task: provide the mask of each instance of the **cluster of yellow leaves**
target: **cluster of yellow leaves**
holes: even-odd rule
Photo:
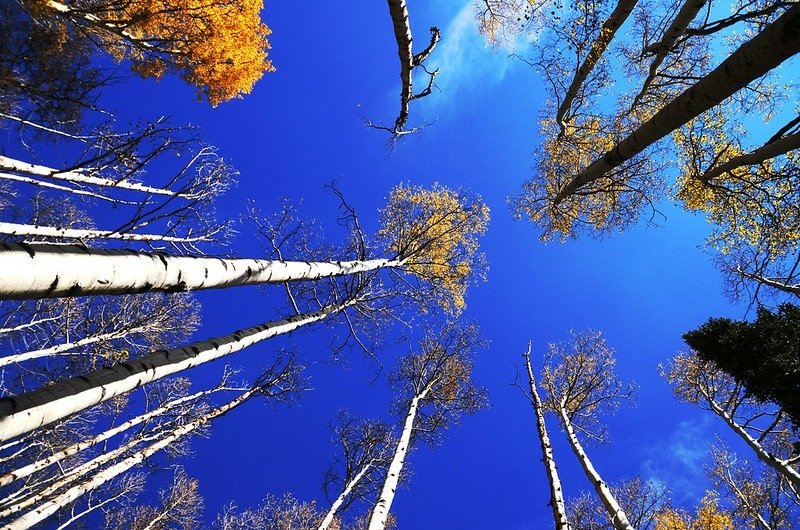
[[[714,494],[709,492],[704,497],[694,519],[687,513],[682,511],[669,509],[662,512],[657,516],[655,530],[734,530],[732,515],[718,507],[718,500]]]
[[[267,58],[269,29],[259,18],[263,0],[126,0],[108,5],[98,6],[94,13],[80,2],[71,3],[66,9],[57,9],[63,16],[92,29],[110,54],[118,60],[128,59],[132,61],[134,70],[142,76],[159,78],[168,71],[178,72],[182,78],[198,88],[198,93],[214,105],[250,92],[255,82],[266,72],[273,71],[274,67]],[[55,2],[40,0],[46,5],[63,5]]]
[[[738,167],[713,179],[705,178],[705,172],[746,153],[737,137],[729,137],[723,112],[718,110],[706,114],[673,133],[673,139],[678,148],[678,155],[681,174],[677,180],[677,197],[688,210],[701,211],[707,214],[709,222],[715,225],[715,232],[708,241],[725,254],[742,244],[758,246],[773,256],[780,256],[795,248],[800,240],[800,207],[797,203],[798,185],[796,178],[791,178],[800,166],[800,153],[794,150],[781,159],[766,160],[759,165]]]
[[[598,158],[614,147],[615,139],[608,127],[604,127],[599,118],[591,117],[567,122],[563,134],[552,119],[544,120],[541,125],[545,139],[539,161],[539,177],[526,184],[526,195],[535,199],[529,202],[524,199],[518,202],[517,214],[523,213],[535,222],[547,225],[546,240],[557,234],[562,238],[573,235],[578,225],[587,225],[600,231],[613,227],[621,194],[627,190],[604,178],[593,184],[599,192],[570,197],[553,207],[553,199],[564,185]]]
[[[489,208],[478,198],[468,198],[463,194],[436,184],[430,190],[400,184],[391,191],[387,206],[382,211],[383,223],[378,235],[403,264],[406,271],[417,276],[433,287],[437,295],[437,303],[449,312],[458,313],[465,307],[464,295],[470,280],[476,273],[475,267],[480,264],[477,237],[485,232],[489,219]]]

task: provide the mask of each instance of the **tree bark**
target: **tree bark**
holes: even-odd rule
[[[800,148],[800,132],[784,136],[778,139],[765,144],[751,152],[736,156],[725,162],[715,167],[711,168],[701,175],[700,180],[705,183],[711,183],[715,179],[727,173],[740,167],[754,165],[787,153],[790,151]]]
[[[556,121],[563,129],[565,125],[564,118],[569,111],[581,87],[600,60],[614,36],[616,32],[629,16],[638,0],[620,0],[612,13],[602,26],[596,39],[593,43],[589,52],[575,74],[561,104],[557,110]]]
[[[0,243],[0,299],[40,299],[89,295],[130,294],[157,291],[175,292],[248,285],[255,285],[321,278],[369,271],[385,267],[398,267],[404,265],[402,260],[378,259],[359,261],[315,262],[180,256],[157,253],[126,250],[91,249],[76,245]]]
[[[654,56],[649,67],[648,77],[645,80],[639,93],[635,98],[631,106],[634,107],[642,98],[651,84],[658,74],[658,69],[674,46],[677,41],[685,32],[689,25],[696,17],[699,12],[706,4],[708,0],[686,0],[670,26],[665,32],[661,40],[645,49],[645,53],[653,53]]]
[[[0,222],[0,234],[24,237],[35,237],[58,238],[87,240],[92,239],[111,239],[127,241],[178,243],[196,243],[209,240],[209,236],[170,236],[155,234],[145,234],[89,229],[76,229],[14,223]]]
[[[160,407],[131,419],[86,440],[78,442],[47,457],[22,467],[4,475],[0,476],[0,487],[4,486],[42,470],[68,457],[90,448],[115,436],[162,414],[180,405],[194,401],[222,389],[211,389],[173,400]]]
[[[372,466],[371,464],[367,464],[347,483],[341,493],[333,503],[318,527],[317,530],[328,530],[329,526],[333,523],[336,514],[346,498],[362,478],[368,473]]]
[[[403,429],[391,462],[379,497],[370,516],[368,530],[385,530],[391,505],[398,485],[400,476],[409,448],[420,401],[424,399],[430,390],[430,385],[421,392],[413,397],[409,406]]]
[[[173,430],[170,434],[115,464],[92,475],[90,479],[81,484],[74,486],[53,498],[43,503],[7,525],[3,530],[25,530],[44,520],[61,508],[76,500],[84,494],[98,487],[143,462],[152,455],[199,428],[216,418],[239,406],[261,389],[252,388],[228,403],[215,409],[203,416]]]
[[[795,5],[753,38],[741,46],[715,69],[660,110],[651,118],[604,155],[575,176],[560,189],[554,198],[554,204],[558,204],[567,197],[577,192],[581,187],[598,179],[692,119],[720,103],[751,82],[767,73],[800,51],[800,5]]]
[[[588,456],[585,452],[576,435],[570,419],[562,403],[558,411],[571,446],[583,469],[587,477],[591,483],[610,518],[613,526],[616,530],[634,530],[628,520],[626,515],[608,487],[594,467]]]
[[[528,374],[533,407],[537,421],[537,427],[551,494],[550,504],[552,511],[556,530],[570,530],[570,526],[567,518],[563,491],[555,462],[552,448],[544,417],[542,402],[538,393],[530,360],[530,343],[527,352],[524,356]]]
[[[6,440],[66,417],[151,382],[210,361],[218,359],[280,334],[288,333],[304,325],[318,322],[355,304],[358,300],[351,300],[344,303],[326,307],[316,312],[297,315],[281,321],[269,322],[239,331],[229,335],[199,342],[183,347],[157,351],[131,361],[100,369],[85,375],[60,381],[37,390],[12,397],[0,398],[0,441]]]
[[[756,440],[727,412],[713,399],[709,395],[704,392],[703,395],[711,410],[726,422],[731,429],[754,451],[756,455],[761,461],[781,474],[792,486],[793,490],[800,491],[800,472],[790,466],[788,462],[777,458],[768,451]]]

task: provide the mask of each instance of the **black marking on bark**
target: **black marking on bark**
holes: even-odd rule
[[[34,258],[34,257],[36,253],[33,249],[31,245],[22,242],[18,244],[21,248],[27,252],[30,258]]]
[[[47,292],[49,293],[53,292],[57,288],[59,281],[59,277],[60,276],[56,275],[53,281],[48,287]]]
[[[168,262],[165,256],[161,254],[157,254],[157,257],[160,259],[164,266],[164,268],[167,268],[168,266]]]
[[[67,297],[76,295],[82,290],[82,286],[80,284],[76,283],[68,289],[67,290],[65,294]]]

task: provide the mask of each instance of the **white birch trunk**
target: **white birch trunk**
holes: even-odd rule
[[[45,166],[30,163],[0,155],[0,170],[32,176],[64,181],[84,185],[122,189],[150,194],[172,196],[180,196],[179,194],[171,190],[143,185],[138,183],[123,180],[119,181],[112,179],[94,176],[80,170],[68,171],[61,171]]]
[[[612,170],[643,151],[654,143],[709,109],[717,105],[753,81],[775,68],[800,51],[800,4],[789,9],[774,22],[741,46],[716,68],[662,108],[655,115],[565,184],[554,197],[553,202],[557,204],[578,191],[583,186],[600,178]]]
[[[32,392],[13,397],[0,398],[0,441],[6,440],[61,419],[151,382],[207,362],[218,359],[275,336],[288,333],[304,325],[320,321],[358,302],[352,300],[339,305],[329,306],[316,312],[297,315],[284,320],[266,323],[225,336],[199,342],[183,347],[157,351],[135,360],[100,369],[87,375],[60,381]]]
[[[731,171],[740,167],[754,165],[787,153],[790,151],[800,148],[800,133],[794,133],[782,137],[774,141],[765,144],[751,152],[734,157],[723,163],[706,171],[700,178],[705,183],[710,183],[715,179]]]
[[[62,460],[94,446],[147,421],[183,404],[197,400],[221,389],[211,389],[173,400],[160,407],[131,419],[88,439],[78,442],[47,457],[0,476],[0,487],[4,486],[42,470]]]
[[[111,340],[123,337],[131,333],[134,333],[146,329],[147,325],[127,330],[105,333],[84,338],[74,342],[70,342],[61,344],[47,348],[16,354],[4,357],[0,357],[0,367],[15,363],[19,363],[50,356],[66,355],[81,355],[78,353],[69,353],[78,348],[106,340]]]
[[[563,132],[565,126],[564,119],[572,106],[578,94],[581,87],[600,60],[614,36],[616,32],[629,16],[638,0],[619,0],[617,6],[604,23],[584,60],[576,72],[556,114],[556,121],[561,127]]]
[[[133,205],[137,204],[136,202],[113,198],[98,192],[66,186],[59,184],[44,181],[27,176],[17,175],[5,172],[0,172],[0,178],[13,181],[41,187],[45,188],[58,190],[63,192],[95,198],[117,204],[122,204]]]
[[[800,296],[800,284],[789,284],[784,281],[774,278],[769,278],[745,272],[739,268],[736,272],[742,276],[772,288],[785,292]]]
[[[241,404],[258,392],[259,388],[254,388],[247,391],[228,403],[213,410],[207,414],[175,429],[163,438],[140,450],[128,457],[92,475],[90,479],[83,483],[72,487],[38,506],[2,528],[2,530],[25,530],[44,520],[61,508],[76,500],[86,493],[100,486],[141,463],[157,452]]]
[[[591,483],[604,507],[609,515],[613,526],[617,530],[635,530],[630,524],[626,515],[608,487],[594,467],[588,456],[585,452],[576,435],[576,434],[562,402],[558,411],[571,446],[581,465],[587,477]]]
[[[551,444],[544,417],[542,403],[536,387],[534,376],[530,361],[530,343],[525,357],[533,406],[537,421],[537,427],[545,466],[547,473],[551,496],[550,504],[553,514],[555,530],[571,530],[567,517],[563,491],[556,465]]]
[[[370,516],[368,530],[385,530],[389,513],[398,484],[404,463],[409,449],[415,421],[420,401],[424,399],[431,386],[427,386],[420,394],[413,397],[409,406],[403,429],[385,478],[380,495]]]
[[[92,239],[111,239],[127,241],[154,242],[181,243],[195,243],[209,240],[208,236],[170,236],[155,234],[147,234],[118,232],[106,230],[86,229],[76,229],[14,223],[0,222],[0,234],[24,237],[36,237],[63,238],[87,240]]]
[[[27,244],[0,243],[0,299],[32,299],[87,295],[128,294],[156,291],[174,292],[316,279],[369,271],[385,267],[400,267],[404,263],[400,260],[377,259],[358,261],[314,262],[181,256],[124,250],[91,249],[75,245]]]
[[[774,456],[768,451],[755,439],[726,411],[713,399],[709,395],[704,392],[703,394],[712,411],[724,420],[728,425],[756,454],[761,461],[781,474],[792,485],[792,489],[796,491],[800,491],[800,472],[792,467],[787,460],[782,460]]]
[[[373,466],[371,464],[367,464],[347,483],[341,493],[333,503],[317,529],[318,530],[328,530],[329,527],[334,520],[336,514],[346,498],[351,493],[353,489],[370,470]]]

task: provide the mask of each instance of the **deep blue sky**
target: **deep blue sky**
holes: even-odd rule
[[[513,219],[506,202],[530,175],[538,146],[537,121],[545,96],[541,82],[526,65],[486,46],[476,31],[468,1],[410,2],[412,29],[420,47],[426,44],[430,25],[440,26],[444,38],[428,64],[441,67],[437,92],[412,104],[409,125],[436,122],[389,151],[384,133],[364,127],[362,117],[390,124],[398,113],[399,83],[396,46],[385,2],[320,2],[305,10],[286,0],[268,2],[263,17],[273,31],[271,57],[278,71],[263,78],[248,97],[212,109],[194,99],[193,91],[176,78],[157,81],[133,80],[107,89],[103,100],[118,111],[118,123],[166,114],[204,128],[204,138],[240,171],[239,185],[222,200],[220,215],[239,215],[245,198],[252,198],[268,213],[282,196],[303,201],[302,212],[319,220],[333,239],[339,236],[334,199],[321,188],[335,178],[370,233],[377,229],[377,214],[391,188],[400,182],[464,186],[481,195],[492,209],[492,221],[481,245],[490,262],[489,280],[468,292],[466,317],[475,320],[492,343],[476,358],[475,378],[490,389],[492,406],[448,432],[447,439],[438,449],[421,448],[411,454],[412,480],[398,494],[393,507],[402,529],[538,529],[550,526],[548,495],[531,408],[510,384],[529,338],[540,355],[547,342],[565,340],[569,330],[602,329],[617,351],[619,373],[640,385],[635,408],[624,407],[608,421],[613,444],[588,449],[599,471],[610,481],[637,475],[667,483],[679,503],[694,504],[707,486],[702,471],[707,445],[725,427],[706,414],[676,402],[655,368],[682,347],[681,334],[713,316],[744,317],[744,308],[732,306],[722,295],[721,278],[702,249],[706,222],[667,203],[660,205],[667,218],[655,226],[638,225],[600,241],[586,237],[563,244],[540,244],[535,226]],[[194,441],[196,456],[185,465],[200,481],[209,520],[229,501],[244,507],[257,503],[265,494],[290,492],[302,500],[319,499],[326,508],[319,486],[334,449],[327,426],[342,406],[371,417],[385,416],[391,399],[383,376],[371,383],[374,366],[356,351],[346,366],[329,363],[325,330],[315,329],[244,352],[229,360],[234,365],[255,367],[280,346],[295,347],[307,361],[313,389],[291,408],[274,408],[254,401],[213,425],[211,438]],[[241,288],[202,294],[205,315],[198,338],[220,335],[279,316],[280,292]],[[589,486],[551,417],[549,425],[567,495],[573,495]],[[259,246],[244,226],[243,237],[231,242],[232,255],[258,256]],[[223,366],[219,363],[192,374],[198,383],[212,382]],[[388,369],[406,345],[380,353]]]

